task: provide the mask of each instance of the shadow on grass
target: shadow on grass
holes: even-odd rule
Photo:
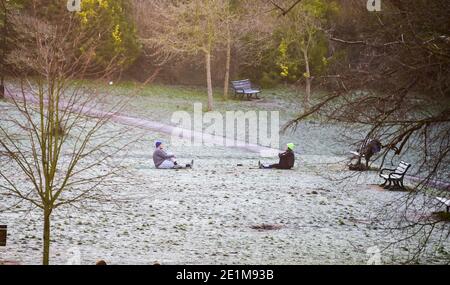
[[[437,221],[441,222],[450,223],[450,213],[448,212],[443,211],[439,211],[437,212],[433,212],[431,217]]]

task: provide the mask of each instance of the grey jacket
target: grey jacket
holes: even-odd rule
[[[165,151],[158,148],[154,151],[153,156],[153,160],[156,167],[159,167],[164,161],[175,157],[174,155],[170,155],[165,152]]]

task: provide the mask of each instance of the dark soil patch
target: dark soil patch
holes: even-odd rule
[[[20,265],[20,262],[13,260],[0,260],[0,265]]]
[[[412,192],[415,190],[412,188],[404,186],[406,187],[402,188],[392,188],[386,189],[387,191],[396,192]]]
[[[437,220],[440,221],[448,223],[450,222],[450,213],[448,212],[442,211],[438,211],[440,212],[434,212],[432,213],[432,217]]]
[[[348,167],[350,171],[379,171],[379,168],[377,167],[373,167],[369,166],[368,169],[365,164],[360,163],[358,164],[349,164]]]
[[[396,188],[388,189],[384,188],[381,186],[377,184],[368,184],[369,188],[375,190],[379,191],[396,192],[413,192],[414,190],[414,189],[409,187],[401,188]]]
[[[260,225],[254,225],[249,228],[251,228],[259,231],[263,231],[278,230],[282,228],[282,226],[280,225],[262,224]]]

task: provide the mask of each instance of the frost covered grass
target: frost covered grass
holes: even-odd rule
[[[156,261],[166,264],[364,264],[369,260],[372,248],[382,250],[403,233],[396,231],[386,231],[380,212],[386,204],[406,197],[407,193],[384,191],[373,185],[380,182],[374,170],[351,177],[346,168],[344,156],[334,154],[336,150],[344,151],[346,146],[333,141],[333,137],[340,130],[335,126],[318,126],[307,122],[294,134],[287,134],[284,140],[294,140],[299,146],[295,169],[288,171],[254,169],[261,157],[257,154],[234,148],[216,147],[181,147],[169,146],[170,151],[176,153],[180,162],[189,162],[191,158],[195,159],[195,167],[191,170],[159,170],[154,168],[151,158],[155,139],[171,142],[167,135],[130,128],[129,136],[144,136],[117,155],[116,159],[121,161],[122,172],[100,190],[108,195],[101,200],[87,200],[76,207],[62,208],[55,211],[53,219],[51,263],[63,264],[78,256],[82,264],[94,264],[96,260],[103,259],[112,264],[152,264]],[[8,225],[8,246],[0,249],[2,260],[15,260],[23,264],[39,264],[41,256],[41,212],[23,202],[8,211],[0,212],[0,223]],[[192,103],[187,95],[168,96],[158,91],[156,95],[133,97],[126,113],[134,116],[165,121],[174,106],[189,109]],[[277,109],[290,102],[280,101],[274,95],[260,101],[231,101],[238,107]],[[408,248],[398,245],[381,252],[382,263],[399,263],[409,256]],[[438,249],[430,248],[430,253],[420,262],[439,263],[442,256]],[[0,205],[12,205],[10,198],[3,197]],[[111,123],[106,127],[114,130],[120,126]],[[286,118],[295,108],[282,114]],[[1,102],[0,108],[9,104]],[[264,161],[275,161],[275,157]],[[162,88],[168,92],[174,89]],[[220,101],[216,106],[220,110]]]

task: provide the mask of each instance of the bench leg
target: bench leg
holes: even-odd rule
[[[396,181],[394,180],[390,181],[392,182],[391,187],[390,185],[389,190],[395,190],[397,186]]]
[[[389,190],[396,190],[398,191],[405,190],[405,189],[402,182],[399,180],[394,180],[393,182],[394,184],[392,188]]]
[[[391,190],[398,190],[400,187],[398,183],[398,181],[394,180],[393,182],[393,186]]]
[[[395,190],[396,186],[396,185],[395,181],[390,181],[391,183],[389,185],[386,189],[391,190]]]

